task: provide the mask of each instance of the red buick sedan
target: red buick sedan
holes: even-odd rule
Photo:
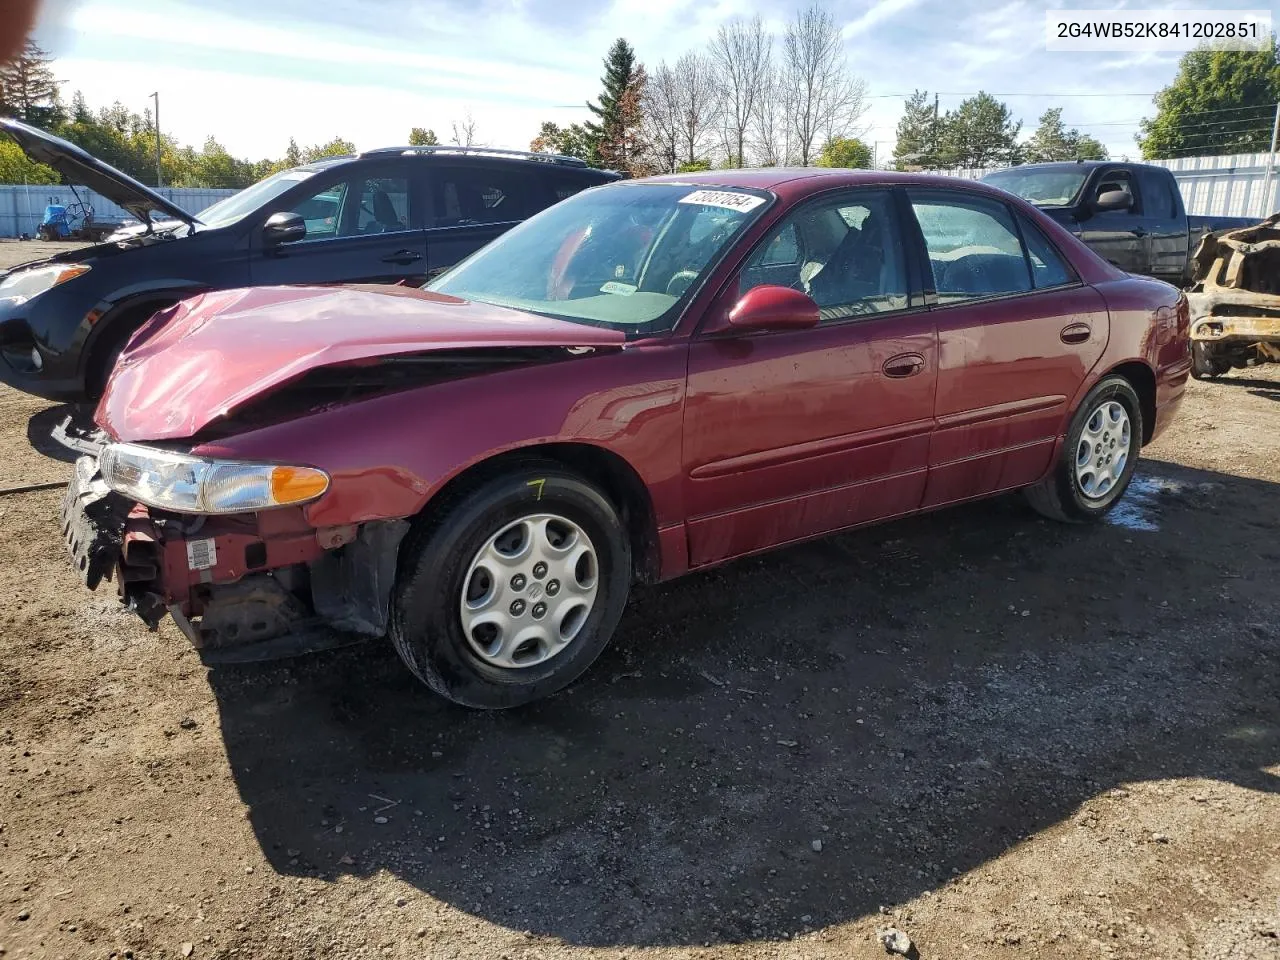
[[[1097,521],[1123,496],[1141,448],[1167,424],[1184,390],[1189,368],[1187,303],[1172,286],[1120,272],[1020,199],[970,181],[872,172],[763,169],[656,178],[589,189],[528,220],[422,289],[370,287],[265,288],[206,293],[156,315],[131,341],[96,412],[100,443],[79,461],[62,510],[67,543],[87,585],[114,577],[125,601],[153,626],[167,614],[207,657],[276,650],[317,625],[390,638],[412,672],[440,694],[471,707],[511,707],[555,692],[582,674],[612,637],[633,582],[662,580],[783,544],[1021,488],[1038,511],[1063,521]]]

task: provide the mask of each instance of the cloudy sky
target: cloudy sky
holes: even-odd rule
[[[627,36],[647,66],[705,45],[720,24],[736,16],[760,13],[779,34],[801,0],[358,0],[47,0],[37,39],[54,54],[66,95],[81,89],[94,107],[119,100],[140,111],[158,89],[164,131],[197,146],[212,133],[234,153],[253,158],[281,155],[291,135],[304,145],[342,135],[362,148],[405,142],[410,126],[432,126],[445,140],[452,122],[470,111],[482,143],[524,149],[542,121],[573,122],[587,112],[574,106],[598,94],[602,55],[617,35]],[[1151,114],[1151,95],[1173,77],[1178,55],[1049,53],[1044,47],[1045,6],[1102,7],[1106,4],[986,0],[829,0],[829,8],[844,28],[850,67],[866,81],[869,109],[863,118],[864,136],[884,156],[891,148],[903,97],[916,88],[940,92],[943,111],[981,89],[1003,98],[1031,129],[1044,108],[1062,105],[1064,120],[1103,141],[1114,156],[1137,155],[1133,140],[1139,118]],[[1134,7],[1180,9],[1193,4],[1139,0]]]

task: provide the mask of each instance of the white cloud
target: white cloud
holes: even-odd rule
[[[918,5],[922,0],[877,0],[868,10],[856,19],[845,25],[842,30],[842,35],[846,40],[867,32],[877,25],[894,17]]]

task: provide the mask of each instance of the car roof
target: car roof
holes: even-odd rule
[[[503,164],[535,164],[593,174],[603,180],[619,179],[621,175],[614,171],[590,167],[583,159],[563,155],[487,147],[462,147],[447,145],[416,146],[407,145],[374,148],[357,153],[324,158],[301,165],[294,169],[317,172],[356,161],[384,159],[390,157],[414,157],[422,159],[440,158],[451,159],[463,158]]]
[[[991,171],[988,175],[1013,171],[1030,171],[1034,170],[1049,171],[1084,170],[1093,169],[1098,167],[1115,165],[1118,161],[1108,160],[1081,160],[1077,161],[1052,161],[1022,164],[999,170]],[[1124,162],[1126,166],[1146,166],[1145,164]]]
[[[906,173],[894,171],[832,168],[783,168],[779,167],[708,171],[662,175],[628,183],[665,183],[715,187],[731,187],[766,190],[789,199],[847,186],[872,186],[903,185],[956,188],[984,194],[1004,197],[1004,193],[973,179],[953,177],[927,173]]]

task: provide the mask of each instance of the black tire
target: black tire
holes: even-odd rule
[[[1231,367],[1231,363],[1226,359],[1214,356],[1208,346],[1201,342],[1193,342],[1191,351],[1192,365],[1191,375],[1198,380],[1202,380],[1216,377],[1228,371]]]
[[[514,708],[557,692],[578,678],[595,660],[610,641],[625,607],[631,579],[630,545],[624,524],[613,504],[588,481],[553,462],[524,461],[452,500],[427,510],[431,517],[410,533],[400,552],[400,565],[392,596],[389,636],[408,668],[433,691],[463,706],[486,709]],[[555,513],[577,524],[589,537],[597,555],[597,594],[585,621],[564,649],[537,665],[507,669],[484,661],[472,648],[464,633],[458,606],[471,560],[490,538],[507,525],[531,513]]]
[[[1082,523],[1098,521],[1108,513],[1125,492],[1136,468],[1143,437],[1142,405],[1133,387],[1123,376],[1110,375],[1103,378],[1086,396],[1073,417],[1064,443],[1051,473],[1041,482],[1024,490],[1027,500],[1036,511],[1049,518],[1063,522]],[[1130,437],[1127,458],[1119,478],[1101,497],[1086,496],[1077,478],[1076,459],[1082,434],[1094,413],[1104,403],[1112,400],[1122,405],[1130,420]]]
[[[129,310],[107,321],[110,325],[100,336],[100,340],[94,344],[87,360],[86,391],[89,398],[94,401],[100,398],[119,358],[132,335],[157,312],[168,308],[172,303],[160,302]]]

